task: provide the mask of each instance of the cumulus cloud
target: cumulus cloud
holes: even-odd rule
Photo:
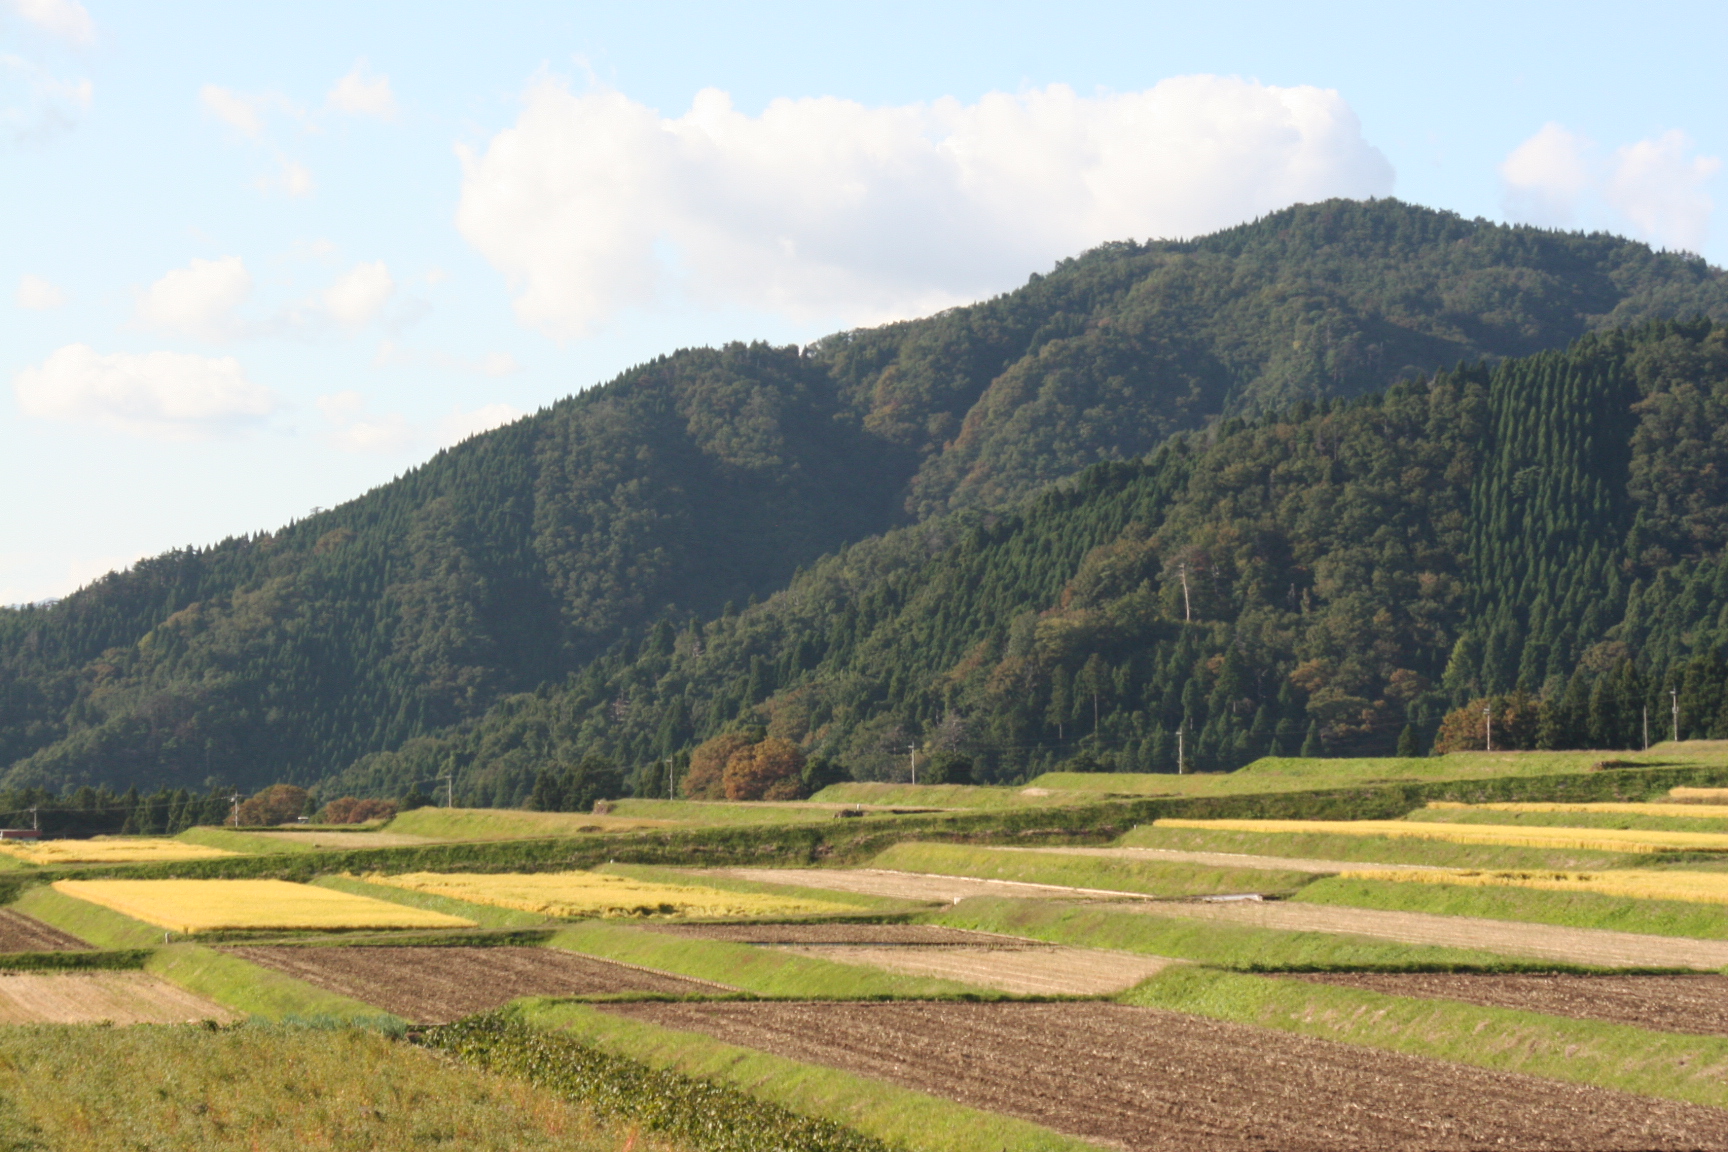
[[[171,270],[141,295],[137,303],[137,315],[148,325],[202,339],[216,341],[234,338],[240,331],[233,311],[249,297],[254,282],[239,256],[227,256],[216,260],[192,259],[187,267]]]
[[[94,22],[83,5],[75,0],[12,0],[11,7],[25,21],[77,45],[88,45],[94,41],[96,31]]]
[[[323,305],[330,317],[346,327],[357,327],[370,321],[380,312],[396,288],[384,261],[369,263],[360,263],[341,277],[322,294]]]
[[[332,108],[351,115],[370,115],[386,121],[395,120],[397,107],[388,77],[381,75],[369,75],[366,60],[358,60],[352,70],[335,84],[327,95],[327,104]]]
[[[492,403],[471,411],[454,410],[439,421],[434,431],[436,443],[441,447],[448,447],[479,434],[515,421],[524,415],[522,411],[506,403]]]
[[[65,295],[59,287],[40,277],[29,274],[23,274],[15,296],[15,301],[19,307],[30,310],[48,310],[60,307],[65,303]]]
[[[670,120],[604,86],[577,95],[553,80],[532,86],[516,124],[494,136],[482,154],[459,149],[464,181],[456,220],[465,237],[512,281],[519,318],[561,337],[577,335],[619,310],[677,291],[698,302],[770,309],[794,316],[862,322],[922,312],[1012,286],[1029,270],[1109,239],[1197,234],[1302,200],[1389,194],[1394,174],[1384,157],[1364,140],[1355,114],[1335,90],[1275,87],[1228,77],[1194,76],[1165,81],[1146,91],[1085,97],[1064,86],[958,101],[874,108],[835,98],[776,100],[758,117],[736,111],[724,91],[704,90],[684,115]]]
[[[327,440],[343,451],[381,454],[397,452],[411,445],[416,437],[413,429],[404,416],[394,413],[380,415],[369,413],[363,395],[352,390],[318,397],[315,403],[328,424]]]
[[[261,113],[264,102],[262,98],[244,95],[213,84],[205,84],[199,90],[199,100],[208,112],[224,123],[251,138],[258,138],[265,129]]]
[[[1663,247],[1700,251],[1707,237],[1714,204],[1704,186],[1722,165],[1718,158],[1697,155],[1687,134],[1674,130],[1618,148],[1604,161],[1595,142],[1551,122],[1515,149],[1501,166],[1507,218],[1548,227],[1570,227],[1581,217],[1589,217]]]
[[[278,404],[272,390],[248,380],[238,360],[169,352],[101,354],[81,343],[60,347],[39,366],[26,367],[14,377],[14,390],[21,409],[29,416],[80,422],[92,422],[136,435],[169,440],[188,440],[235,433],[256,426],[273,412]]]

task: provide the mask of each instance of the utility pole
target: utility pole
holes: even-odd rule
[[[667,768],[668,791],[667,796],[668,801],[674,799],[674,770],[673,766],[674,762],[672,758],[668,758],[664,761]]]
[[[911,776],[911,783],[916,785],[917,781],[916,770],[916,743],[909,744]]]
[[[1491,704],[1485,704],[1484,710],[1485,726],[1485,750],[1490,752],[1492,751]]]
[[[434,784],[440,780],[447,783],[447,796],[446,807],[449,808],[453,807],[453,774],[434,779]]]
[[[1184,614],[1185,623],[1191,622],[1191,608],[1187,575],[1187,566],[1184,561],[1179,568],[1184,600]]]
[[[1178,744],[1178,774],[1184,774],[1185,768],[1184,731],[1185,722],[1179,724],[1177,732]]]
[[[1643,720],[1643,746],[1646,753],[1649,749],[1649,736],[1648,707],[1646,703],[1642,710]]]
[[[32,806],[30,810],[32,815],[32,826],[34,830],[39,832],[39,825],[38,806]]]
[[[238,792],[231,793],[231,821],[234,827],[238,827],[238,810],[240,798]]]
[[[1677,689],[1671,687],[1672,740],[1678,743],[1678,721],[1679,709],[1677,699]]]

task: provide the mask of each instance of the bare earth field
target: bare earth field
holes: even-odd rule
[[[239,1015],[222,1006],[145,973],[130,971],[106,971],[86,973],[19,973],[0,975],[0,1024],[89,1024],[107,1021],[116,1024],[162,1024],[214,1020],[232,1023]]]
[[[1035,947],[922,946],[814,945],[782,945],[780,950],[817,956],[834,962],[870,966],[909,975],[943,978],[1022,995],[1104,995],[1124,991],[1178,961],[1160,957],[1059,946]]]
[[[1363,1149],[1728,1149],[1728,1111],[1368,1049],[1157,1010],[1091,1002],[1053,1004],[875,1003],[660,1003],[606,1004],[604,1011],[886,1081],[1127,1149],[1179,1152]]]
[[[877,869],[743,869],[713,869],[710,874],[759,882],[847,892],[934,903],[954,903],[973,896],[988,896],[1049,899],[1053,897],[1129,899],[1152,899],[1135,893],[999,880],[978,879]]]
[[[1453,946],[1578,964],[1611,967],[1669,967],[1713,970],[1728,967],[1728,941],[1712,941],[1465,917],[1274,901],[1229,903],[1143,902],[1123,903],[1121,910],[1211,920],[1285,930],[1348,934],[1415,944]]]
[[[226,951],[325,989],[368,1003],[415,1023],[444,1023],[475,1013],[491,1010],[521,996],[565,996],[638,992],[693,995],[735,990],[725,986],[547,948],[517,947],[412,947],[390,946],[343,947],[243,946]]]
[[[1608,976],[1496,974],[1321,973],[1295,976],[1306,981],[1367,989],[1394,995],[1449,999],[1487,1006],[1520,1009],[1567,1017],[1627,1024],[1649,1029],[1697,1035],[1728,1036],[1728,977],[1712,974],[1655,976]]]
[[[733,924],[643,925],[644,930],[660,934],[761,945],[869,945],[879,947],[971,946],[977,948],[1048,948],[1056,946],[1028,938],[931,925],[909,924],[792,923],[788,924]]]
[[[80,951],[89,949],[89,945],[80,939],[22,913],[0,907],[0,953],[60,951]]]

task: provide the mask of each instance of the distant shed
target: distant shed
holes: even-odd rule
[[[40,840],[40,832],[33,829],[0,829],[0,841],[9,840]]]

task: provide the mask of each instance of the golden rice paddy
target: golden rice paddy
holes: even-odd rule
[[[767,894],[727,891],[703,886],[654,883],[606,873],[573,871],[557,873],[515,874],[453,874],[421,873],[365,876],[366,881],[482,904],[531,912],[559,918],[616,918],[620,917],[717,918],[831,915],[855,910],[850,907],[829,902]]]
[[[1627,869],[1602,872],[1426,870],[1399,871],[1350,871],[1339,875],[1354,879],[1463,886],[1501,886],[1594,893],[1612,896],[1704,903],[1728,904],[1728,874]]]
[[[1167,818],[1155,821],[1155,827],[1222,831],[1340,835],[1435,840],[1461,844],[1510,846],[1637,853],[1651,853],[1680,850],[1728,852],[1728,833],[1715,833],[1657,830],[1587,829],[1545,826],[1519,826],[1431,823],[1382,820],[1330,821],[1227,819],[1206,820]]]
[[[1515,813],[1590,813],[1681,817],[1697,819],[1728,819],[1728,804],[1645,802],[1500,802],[1469,804],[1457,802],[1436,801],[1427,803],[1426,808],[1432,810],[1492,811]]]
[[[55,890],[162,928],[186,934],[228,929],[298,929],[421,928],[474,927],[471,920],[318,887],[276,880],[60,880],[51,885]]]
[[[51,865],[81,863],[112,863],[162,861],[168,862],[215,858],[237,855],[232,851],[189,843],[170,838],[124,837],[99,837],[87,840],[61,839],[38,841],[0,840],[0,853],[32,865]]]
[[[1728,788],[1707,788],[1678,786],[1670,789],[1669,794],[1671,800],[1686,803],[1690,805],[1700,803],[1713,803],[1728,804]]]

